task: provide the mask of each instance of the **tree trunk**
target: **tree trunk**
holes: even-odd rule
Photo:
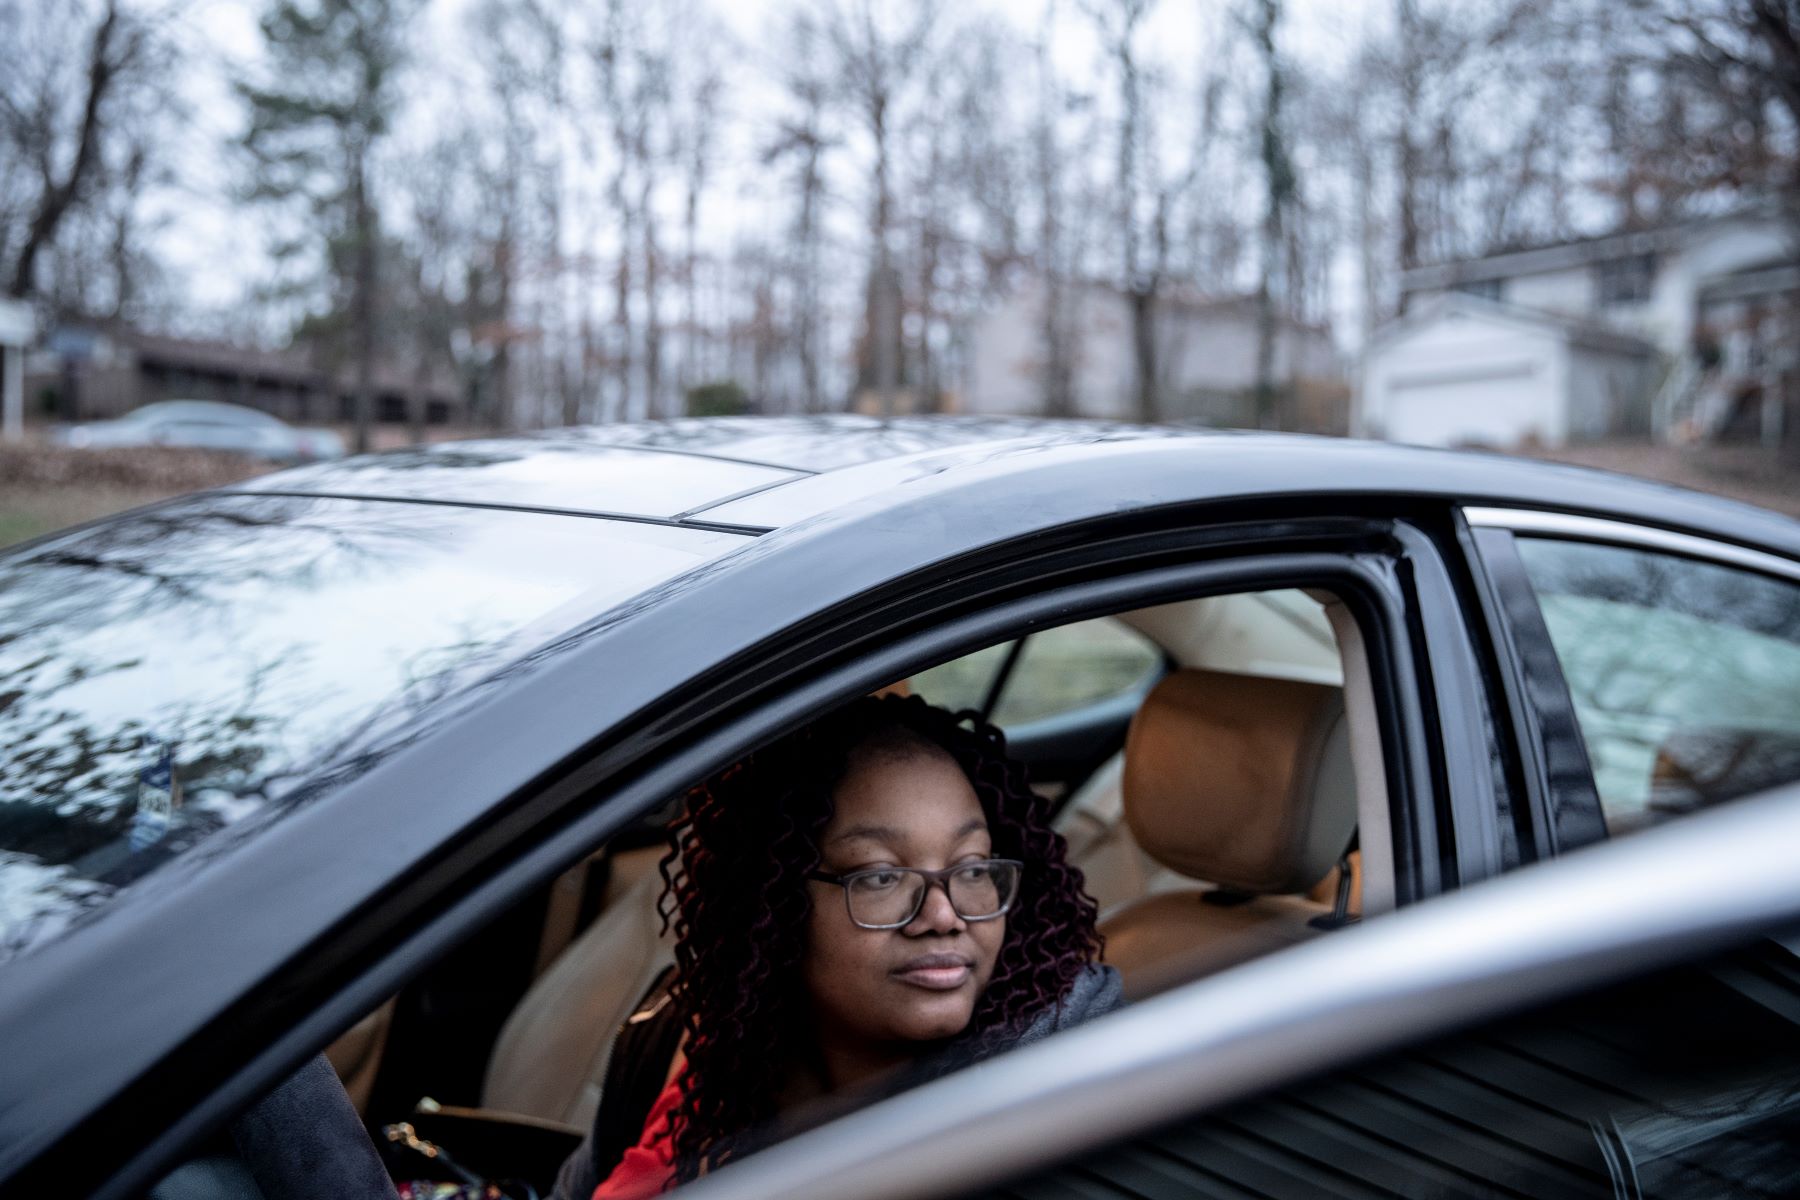
[[[1042,332],[1045,348],[1045,364],[1044,393],[1046,415],[1055,418],[1069,418],[1077,415],[1074,402],[1071,358],[1069,341],[1071,333],[1066,311],[1068,300],[1060,267],[1046,271],[1045,296]]]
[[[632,383],[634,328],[630,308],[632,287],[631,248],[635,233],[631,215],[623,206],[624,188],[622,180],[615,193],[621,201],[621,250],[615,277],[614,312],[613,323],[615,334],[613,353],[620,419],[628,421],[636,417]]]
[[[371,447],[375,383],[374,379],[376,348],[375,298],[378,281],[377,224],[368,192],[366,149],[358,148],[352,166],[352,202],[354,206],[356,278],[353,306],[356,354],[356,391],[354,405],[354,446],[357,453],[366,453]]]
[[[1274,373],[1275,331],[1276,321],[1274,288],[1283,242],[1283,222],[1294,186],[1281,129],[1282,76],[1274,39],[1280,16],[1279,0],[1260,0],[1256,34],[1266,70],[1266,88],[1260,132],[1262,162],[1265,175],[1265,206],[1262,223],[1257,304],[1257,341],[1254,392],[1257,426],[1263,428],[1280,428]]]
[[[798,347],[802,376],[803,401],[806,413],[816,413],[823,410],[823,390],[819,357],[819,217],[822,182],[819,166],[821,143],[812,133],[817,125],[809,122],[799,224],[801,259],[800,314],[797,324]]]
[[[517,421],[512,409],[511,369],[512,293],[514,262],[512,227],[510,213],[503,221],[495,256],[497,279],[496,314],[498,325],[498,339],[491,363],[492,387],[490,423],[495,430],[511,428]]]
[[[1402,270],[1417,266],[1420,260],[1420,220],[1418,211],[1419,155],[1411,123],[1418,119],[1418,106],[1420,98],[1418,13],[1416,0],[1398,0],[1397,19],[1399,34],[1400,109],[1396,129],[1398,181],[1398,259]]]
[[[1156,286],[1154,280],[1135,284],[1130,293],[1137,385],[1136,407],[1138,421],[1154,425],[1160,418],[1155,331]]]
[[[891,221],[891,163],[887,133],[885,96],[877,95],[871,103],[870,121],[875,147],[875,204],[871,231],[874,244],[874,269],[869,300],[872,375],[881,416],[894,416],[900,379],[900,326],[899,281],[888,240]]]
[[[651,201],[650,175],[647,169],[640,186],[639,207],[644,257],[643,293],[646,307],[644,338],[645,416],[651,418],[662,416],[662,353],[660,313],[660,268],[655,219]]]
[[[420,446],[426,443],[427,412],[430,390],[430,370],[423,357],[416,370],[411,394],[408,398],[408,412],[409,442],[415,446]]]
[[[684,331],[679,388],[681,395],[676,406],[676,416],[685,411],[686,392],[702,381],[699,369],[699,336],[697,231],[700,184],[696,170],[696,178],[691,178],[687,189],[684,216],[684,251],[685,267],[684,290]]]
[[[1043,400],[1045,415],[1056,419],[1076,416],[1072,380],[1071,327],[1067,312],[1068,300],[1063,265],[1065,261],[1061,156],[1054,116],[1062,99],[1055,84],[1049,59],[1050,36],[1047,12],[1045,29],[1040,33],[1036,53],[1038,76],[1038,124],[1036,130],[1036,183],[1039,194],[1040,218],[1037,258],[1044,283],[1044,301],[1041,330],[1044,351]]]
[[[102,136],[101,111],[107,93],[122,64],[114,56],[114,39],[118,35],[119,19],[117,0],[109,0],[103,17],[92,38],[87,67],[87,88],[75,154],[66,176],[57,182],[46,158],[40,196],[13,269],[10,293],[25,298],[34,290],[36,260],[42,249],[52,241],[60,224],[82,188],[99,155],[98,144]]]
[[[871,281],[870,310],[870,329],[873,384],[877,394],[880,416],[895,416],[899,378],[900,294],[898,275],[884,250],[879,256],[877,269]]]

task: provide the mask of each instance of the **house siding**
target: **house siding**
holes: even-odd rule
[[[1171,298],[1159,301],[1155,328],[1161,419],[1242,425],[1256,374],[1257,324],[1253,307],[1243,300],[1193,303]],[[1044,411],[1048,357],[1044,339],[1045,288],[1034,281],[974,321],[963,411],[1008,415],[1040,414]],[[1090,285],[1070,289],[1067,335],[1072,389],[1078,415],[1128,420],[1139,417],[1133,316],[1130,298],[1110,288]],[[1342,424],[1343,366],[1328,331],[1284,321],[1278,324],[1272,369],[1277,382],[1328,383],[1339,389],[1339,428]]]

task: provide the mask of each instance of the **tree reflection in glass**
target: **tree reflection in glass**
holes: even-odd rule
[[[729,535],[516,511],[285,496],[218,495],[196,497],[36,545],[0,561],[0,962],[59,934],[126,884],[205,843],[195,861],[234,840],[213,836],[230,826],[257,828],[299,798],[301,784],[341,783],[369,766],[429,709],[522,652],[742,541]]]

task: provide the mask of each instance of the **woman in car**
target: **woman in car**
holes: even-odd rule
[[[651,1195],[726,1164],[849,1103],[863,1102],[1105,1012],[1120,1001],[1117,972],[1097,964],[1096,908],[1019,764],[1005,755],[1003,735],[971,714],[954,715],[909,696],[861,699],[760,750],[693,789],[672,831],[673,849],[664,862],[664,915],[677,934],[675,975],[660,1015],[669,1033],[619,1044],[608,1081],[649,1078],[659,1092],[642,1120],[607,1094],[590,1138],[563,1168],[558,1200],[622,1200]]]

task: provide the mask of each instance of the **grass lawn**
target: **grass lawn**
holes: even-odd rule
[[[43,534],[166,498],[189,489],[86,484],[66,484],[23,487],[0,485],[0,546],[11,545]]]
[[[154,448],[84,451],[38,444],[0,446],[0,547],[191,491],[229,484],[273,468],[238,456],[190,450]]]

